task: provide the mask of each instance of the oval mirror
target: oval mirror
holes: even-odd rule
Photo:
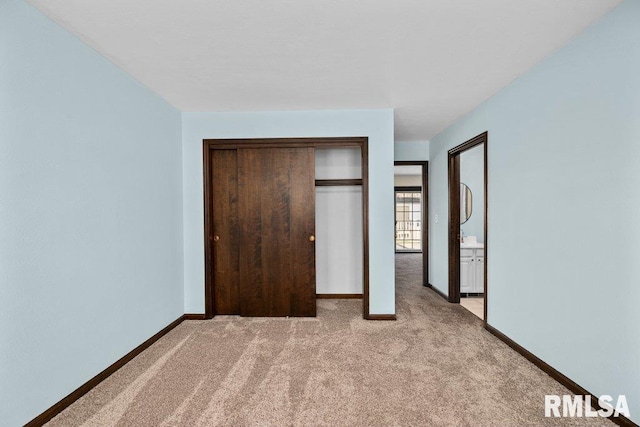
[[[460,185],[460,224],[463,224],[468,221],[472,213],[472,194],[470,188],[466,184],[462,183]]]

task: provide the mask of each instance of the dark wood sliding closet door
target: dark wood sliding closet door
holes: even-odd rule
[[[316,316],[315,283],[315,174],[314,148],[248,148],[233,150],[212,150],[212,210],[213,215],[214,307],[216,314],[239,314],[245,316]]]
[[[238,150],[239,203],[242,232],[240,247],[240,314],[246,316],[316,316],[315,293],[315,197],[314,148],[263,148]]]
[[[238,219],[238,183],[237,150],[212,150],[212,212],[215,220],[213,242],[214,281],[215,285],[213,291],[215,313],[221,315],[240,314],[239,277],[239,267],[240,233]]]

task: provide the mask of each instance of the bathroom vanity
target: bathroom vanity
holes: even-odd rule
[[[484,244],[472,242],[474,243],[462,243],[460,246],[460,293],[484,293]]]

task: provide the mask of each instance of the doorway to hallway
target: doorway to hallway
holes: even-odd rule
[[[395,236],[396,270],[404,268],[417,269],[421,271],[420,283],[424,286],[428,286],[428,223],[427,219],[428,211],[428,161],[395,161],[394,166],[394,179],[395,191],[394,203],[395,219],[394,230]],[[402,262],[398,262],[400,256]]]

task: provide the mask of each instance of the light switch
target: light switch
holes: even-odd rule
[[[436,213],[434,220],[435,218],[435,223],[438,223],[438,216]]]

